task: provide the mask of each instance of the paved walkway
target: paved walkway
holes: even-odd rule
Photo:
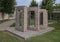
[[[51,22],[47,24],[52,24],[56,22]]]
[[[12,23],[16,22],[13,20],[9,20],[11,21],[7,21],[1,24],[0,23],[0,27],[9,27]]]
[[[11,21],[7,21],[1,24],[0,25],[0,30],[7,30],[5,29],[9,28],[10,25],[16,21],[14,20],[9,20]]]

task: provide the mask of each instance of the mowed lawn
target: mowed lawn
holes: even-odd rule
[[[47,33],[33,38],[26,40],[19,38],[21,39],[14,37],[16,36],[12,36],[7,33],[8,32],[0,31],[0,42],[60,42],[60,24],[53,23],[55,24],[51,24],[48,26],[55,27],[55,30],[52,31]]]

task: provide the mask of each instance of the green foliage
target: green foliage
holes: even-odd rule
[[[8,13],[9,14],[13,12],[14,12],[14,10],[15,0],[0,0],[0,12],[2,12],[2,18],[4,21],[4,13]]]
[[[55,0],[49,0],[46,6],[46,10],[47,9],[49,14],[51,14],[54,8],[53,7],[54,2],[55,4]]]
[[[14,8],[15,2],[15,0],[2,0],[1,2],[1,6],[0,7],[2,7],[1,12],[8,13],[12,13]]]
[[[32,0],[31,5],[30,3],[30,7],[37,7],[39,5],[35,2],[37,1]]]
[[[2,0],[0,0],[0,9],[1,11],[1,6]]]
[[[53,9],[53,5],[55,2],[55,0],[43,0],[41,6],[42,9],[47,9],[49,13],[51,13]]]
[[[59,23],[60,25],[60,13],[55,13],[54,16],[56,19],[57,23]],[[56,12],[57,11],[60,11],[60,4],[55,4],[54,8]]]
[[[53,5],[55,2],[55,0],[43,0],[41,6],[42,9],[48,9],[46,10],[50,9],[47,7],[53,7]]]
[[[54,8],[56,9],[60,9],[60,4],[55,4]]]
[[[54,8],[53,7],[53,6],[55,2],[55,0],[43,0],[41,6],[42,9],[47,9],[48,11],[48,19],[52,20],[51,19],[52,16],[51,15]]]
[[[43,0],[41,6],[39,6],[43,9],[46,9],[46,6],[49,0]]]
[[[47,26],[53,27],[57,30],[60,30],[60,24],[56,23],[52,23],[54,24],[50,24]]]

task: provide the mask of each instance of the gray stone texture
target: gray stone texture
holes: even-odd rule
[[[16,7],[16,29],[21,31],[20,27],[21,29],[20,24],[20,20],[19,16],[20,18],[19,14],[21,14],[21,10],[23,10],[22,14],[23,13],[24,14],[23,18],[24,16],[23,27],[22,31],[26,32],[27,31],[28,31],[29,26],[30,26],[28,22],[29,22],[28,16],[30,16],[27,14],[31,14],[27,12],[32,11],[36,12],[35,13],[35,24],[34,29],[38,31],[40,30],[38,29],[46,29],[48,26],[48,17],[47,10],[45,9],[41,9],[37,7],[31,7],[19,6],[20,7]],[[40,25],[40,12],[43,12],[43,25]]]

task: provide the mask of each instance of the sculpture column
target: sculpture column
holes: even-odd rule
[[[39,32],[40,28],[40,10],[39,12],[40,8],[38,8],[38,18],[37,16],[38,22],[37,21],[38,25],[38,28],[37,28]]]
[[[20,24],[19,13],[17,9],[16,10],[16,29],[19,30],[20,30]]]
[[[26,32],[27,31],[28,23],[27,24],[28,20],[28,16],[27,11],[27,7],[24,7],[24,26],[23,31]]]
[[[43,24],[44,28],[47,28],[48,26],[48,17],[47,10],[44,10],[43,13]]]
[[[40,28],[39,21],[40,14],[39,13],[39,7],[35,12],[35,28],[38,32]]]

